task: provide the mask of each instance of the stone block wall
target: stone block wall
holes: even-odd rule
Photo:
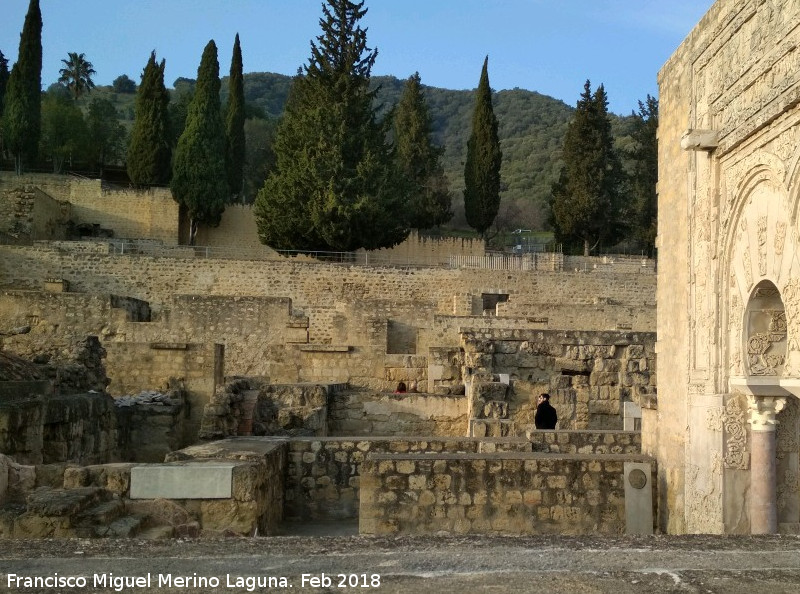
[[[642,452],[642,434],[638,431],[610,431],[606,430],[588,431],[555,431],[530,429],[527,433],[527,437],[530,442],[534,452],[539,452],[573,454],[637,454]]]
[[[423,393],[404,393],[400,394],[365,390],[344,390],[332,395],[328,408],[328,433],[332,436],[464,436],[467,431],[467,421],[466,398],[462,395],[442,395]]]
[[[509,535],[542,534],[596,534],[615,535],[624,533],[626,524],[623,462],[650,462],[655,472],[655,462],[649,457],[638,455],[582,455],[518,453],[488,454],[444,454],[430,455],[373,453],[361,464],[359,533],[371,535],[427,534],[486,534]]]
[[[473,329],[461,333],[464,352],[464,377],[468,379],[470,410],[476,412],[476,418],[482,418],[480,412],[492,401],[503,402],[507,409],[506,418],[512,420],[516,433],[533,424],[537,397],[542,392],[551,393],[551,402],[558,412],[560,429],[608,429],[621,430],[623,426],[623,403],[629,401],[641,405],[642,399],[651,397],[656,392],[655,335],[650,333]],[[500,374],[508,374],[510,388],[497,397],[489,388],[497,382]]]
[[[138,404],[117,407],[118,439],[119,458],[131,463],[162,463],[167,454],[184,446],[184,406],[182,400],[175,400],[173,404],[162,403]]]
[[[89,224],[112,230],[117,238],[153,239],[172,245],[178,244],[178,217],[179,209],[168,188],[155,188],[144,190],[117,187],[105,188],[100,180],[77,179],[68,176],[33,174],[19,177],[9,172],[0,172],[0,203],[14,206],[16,213],[0,206],[0,230],[4,231],[16,220],[21,222],[26,219],[27,233],[31,239],[58,239],[60,235],[53,223],[63,224],[65,213],[74,225]]]
[[[335,385],[295,384],[286,385],[270,384],[265,379],[253,378],[237,378],[218,388],[210,403],[205,407],[199,439],[218,439],[234,436],[281,436],[312,435],[323,436],[327,434],[327,411],[331,393],[344,387]]]
[[[254,262],[241,260],[209,260],[97,254],[87,257],[80,241],[68,245],[0,246],[0,285],[36,289],[45,278],[64,278],[76,292],[109,293],[133,297],[147,301],[157,310],[174,295],[287,297],[291,299],[297,311],[315,305],[391,299],[397,303],[436,303],[439,313],[452,315],[454,296],[498,291],[500,279],[511,303],[521,295],[529,303],[535,294],[537,302],[559,304],[567,294],[571,303],[592,305],[600,298],[635,307],[654,303],[655,277],[651,275],[610,274],[595,275],[549,272],[434,269],[403,269],[341,265],[289,260]]]
[[[25,464],[45,464],[63,462],[73,462],[77,464],[89,464],[107,462],[117,457],[117,428],[116,413],[113,400],[103,393],[60,396],[45,394],[35,396],[27,395],[16,397],[0,396],[0,452],[14,458],[17,462]]]
[[[307,519],[317,520],[358,518],[361,465],[369,452],[409,453],[439,453],[446,452],[473,453],[478,451],[485,441],[473,438],[408,438],[399,436],[395,438],[365,437],[355,439],[346,437],[317,439],[292,439],[289,445],[285,502],[286,518],[294,520]],[[530,451],[530,442],[518,439],[492,440],[492,448],[497,451]]]
[[[368,257],[373,258],[379,261],[413,265],[447,265],[451,256],[457,254],[461,256],[483,256],[485,252],[485,242],[481,239],[445,238],[433,238],[421,236],[413,229],[408,238],[403,242],[394,247],[370,251]]]
[[[143,390],[156,389],[168,389],[171,379],[180,380],[186,393],[185,414],[181,446],[193,443],[199,434],[204,409],[223,380],[223,370],[224,350],[221,345],[209,344],[109,342],[105,344],[107,352],[106,366],[110,381],[108,391],[113,396],[136,394]]]

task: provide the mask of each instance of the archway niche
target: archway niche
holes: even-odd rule
[[[752,292],[747,308],[744,320],[744,345],[746,372],[750,377],[778,378],[783,375],[787,352],[787,326],[785,309],[779,291],[772,282],[766,280],[759,283]]]
[[[772,282],[763,279],[751,292],[745,312],[742,331],[745,377],[731,378],[731,387],[740,389],[746,394],[749,402],[750,441],[751,445],[749,510],[751,534],[769,534],[778,532],[776,418],[785,407],[790,394],[782,384],[787,355],[787,329],[785,309],[780,293]]]

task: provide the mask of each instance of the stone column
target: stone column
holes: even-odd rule
[[[750,512],[751,534],[777,534],[776,468],[776,415],[786,406],[786,397],[760,396],[748,396],[751,430],[751,465]]]

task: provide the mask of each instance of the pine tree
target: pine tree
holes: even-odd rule
[[[243,73],[243,64],[239,36],[237,33],[235,40],[229,78],[229,92],[226,116],[226,161],[230,193],[235,196],[239,195],[242,191],[245,156],[245,107]]]
[[[137,92],[135,103],[135,116],[127,158],[127,171],[132,182],[137,185],[163,185],[169,182],[171,174],[171,160],[170,127],[168,110],[169,95],[164,84],[164,76],[165,62],[157,63],[155,52],[152,52],[142,76],[142,80]]]
[[[635,142],[634,167],[631,182],[632,201],[635,207],[634,223],[635,227],[635,236],[650,256],[655,251],[655,240],[657,229],[657,195],[656,188],[658,176],[658,152],[657,139],[658,117],[658,100],[648,95],[644,103],[639,100],[639,113],[635,115],[635,125],[634,138]]]
[[[569,244],[582,243],[584,255],[588,255],[600,241],[615,242],[619,237],[624,222],[621,215],[619,186],[621,179],[621,171],[618,158],[614,149],[610,123],[607,110],[607,98],[602,84],[592,96],[590,81],[586,80],[573,120],[569,124],[564,140],[563,153],[564,163],[558,181],[553,185],[551,201],[551,220],[557,240]]]
[[[388,122],[379,123],[373,100],[376,92],[368,90],[370,72],[378,52],[367,47],[366,31],[358,25],[366,10],[363,1],[356,3],[346,0],[327,0],[323,5],[322,34],[311,45],[312,54],[309,62],[295,78],[275,142],[276,166],[257,197],[255,211],[261,241],[277,249],[348,251],[363,248],[371,249],[391,246],[403,240],[408,232],[396,170],[386,138]]]
[[[173,174],[170,186],[175,200],[186,210],[191,222],[190,242],[192,244],[199,224],[214,226],[218,225],[225,207],[228,191],[225,162],[225,130],[221,114],[219,70],[217,48],[212,39],[205,47],[199,68],[194,96],[189,106],[185,128],[180,138],[175,152]]]
[[[467,156],[465,166],[465,186],[464,193],[465,213],[468,224],[482,235],[489,229],[497,214],[500,202],[500,170],[502,159],[498,135],[498,121],[494,114],[488,75],[488,55],[484,62],[476,95],[476,100],[472,120],[472,130],[467,146]]]
[[[394,140],[397,165],[405,183],[408,187],[406,203],[410,227],[420,229],[425,229],[443,224],[452,217],[451,204],[451,197],[448,186],[448,180],[439,161],[445,150],[434,145],[432,141],[432,122],[429,110],[421,87],[419,74],[415,73],[407,81],[394,115]]]
[[[31,0],[25,19],[20,39],[18,58],[11,71],[7,84],[3,114],[3,137],[5,147],[14,155],[16,172],[21,175],[24,163],[36,160],[41,132],[41,119],[42,19],[38,0]]]

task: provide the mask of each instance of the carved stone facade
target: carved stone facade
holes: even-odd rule
[[[659,211],[671,215],[659,218],[658,348],[661,394],[658,414],[643,417],[643,431],[654,430],[658,421],[659,440],[651,444],[665,489],[659,508],[661,529],[673,533],[770,531],[767,515],[777,510],[777,530],[793,530],[800,520],[800,491],[797,388],[800,384],[800,186],[800,0],[718,0],[660,72],[659,183]]]

